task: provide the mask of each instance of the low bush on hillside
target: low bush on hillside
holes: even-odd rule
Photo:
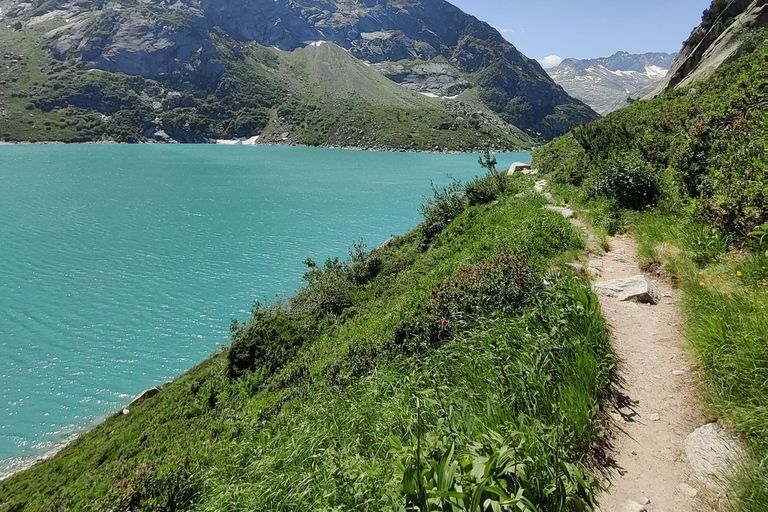
[[[585,184],[585,188],[588,194],[593,197],[603,197],[610,200],[615,200],[620,207],[636,210],[640,210],[651,206],[655,206],[661,193],[659,180],[656,171],[636,152],[629,153],[617,153],[595,163],[590,171]]]
[[[464,199],[464,187],[458,180],[444,187],[437,187],[433,184],[433,196],[424,200],[419,210],[424,219],[420,227],[422,249],[426,249],[435,237],[439,234],[459,215],[463,212],[466,206]]]

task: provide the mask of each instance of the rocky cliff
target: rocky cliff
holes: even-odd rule
[[[412,91],[442,97],[472,91],[464,97],[493,112],[505,122],[523,129],[531,137],[548,140],[576,124],[596,117],[593,110],[571,97],[542,70],[538,63],[522,55],[494,29],[443,0],[399,1],[371,0],[249,0],[139,0],[0,0],[2,23],[0,42],[37,37],[44,49],[40,65],[49,77],[70,69],[95,69],[145,78],[159,83],[165,88],[196,93],[216,93],[229,86],[234,69],[247,60],[243,48],[254,43],[276,52],[290,52],[321,41],[330,41]],[[277,78],[279,83],[296,82],[287,71]]]
[[[683,87],[691,84],[695,81],[709,77],[723,64],[733,60],[741,54],[741,47],[745,42],[744,33],[750,29],[760,29],[764,31],[768,26],[768,7],[765,0],[714,0],[709,9],[704,12],[701,25],[693,31],[675,60],[666,78],[646,97],[653,98],[675,87]],[[759,38],[764,39],[764,34]]]

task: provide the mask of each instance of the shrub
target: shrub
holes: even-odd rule
[[[626,123],[607,118],[605,121],[592,123],[580,126],[572,131],[573,136],[584,149],[589,159],[593,162],[609,158],[612,153],[620,151],[629,151],[635,148],[635,137],[633,129]]]
[[[589,161],[585,150],[572,134],[567,134],[536,150],[533,155],[532,167],[547,175],[553,182],[580,185],[587,175]]]
[[[418,210],[425,219],[420,226],[421,248],[426,251],[433,239],[445,229],[451,221],[463,212],[465,208],[463,193],[464,187],[460,182],[456,181],[444,187],[437,187],[432,183],[433,198],[426,198]]]
[[[415,353],[438,346],[457,329],[465,327],[475,321],[479,315],[494,312],[501,314],[507,314],[521,307],[536,284],[535,274],[531,267],[522,259],[510,252],[501,250],[491,258],[477,266],[464,267],[443,282],[436,282],[431,294],[431,301],[395,327],[394,342],[399,349],[407,353]]]
[[[489,203],[495,200],[501,195],[507,191],[509,186],[509,178],[505,171],[491,171],[483,177],[476,177],[476,179],[468,183],[465,187],[465,197],[469,206]]]
[[[654,169],[636,152],[627,153],[615,154],[604,160],[598,161],[590,171],[586,185],[588,194],[594,197],[603,197],[616,200],[620,206],[636,210],[640,210],[657,203],[662,188]]]
[[[313,327],[306,317],[299,316],[286,309],[281,303],[268,308],[256,308],[249,322],[235,333],[233,342],[227,354],[230,378],[236,378],[259,367],[271,373],[283,366],[295,353],[311,335]]]

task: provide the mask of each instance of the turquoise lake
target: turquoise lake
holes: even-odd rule
[[[352,242],[361,238],[373,249],[392,235],[404,233],[419,223],[418,207],[424,196],[431,195],[430,182],[443,186],[453,178],[465,181],[483,172],[474,154],[444,155],[374,152],[310,148],[194,145],[31,145],[0,147],[0,419],[0,477],[27,459],[42,455],[67,438],[120,409],[144,389],[168,381],[204,359],[208,354],[227,343],[231,318],[246,319],[254,301],[289,295],[301,285],[305,257],[321,262],[330,257],[345,257]],[[528,153],[497,155],[500,169],[517,160],[530,161]]]

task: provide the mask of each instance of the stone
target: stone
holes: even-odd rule
[[[399,237],[395,236],[391,236],[391,237],[382,243],[379,247],[379,249],[382,249],[387,247],[396,241]]]
[[[569,267],[577,271],[581,272],[585,270],[585,268],[582,264],[578,263],[566,263],[565,266]]]
[[[601,277],[601,270],[597,268],[593,267],[588,267],[588,270],[589,274],[595,277]]]
[[[521,172],[525,174],[529,174],[530,168],[530,164],[526,164],[521,162],[515,162],[511,164],[508,170],[508,175],[513,175],[517,172]]]
[[[676,487],[681,495],[686,496],[690,498],[695,498],[698,494],[698,490],[695,488],[685,483],[681,483]]]
[[[683,370],[675,370],[671,373],[676,376],[681,376],[685,374],[685,371]]]
[[[574,211],[568,208],[549,205],[545,206],[544,205],[544,209],[562,214],[566,219],[571,219],[574,215]]]
[[[629,301],[634,300],[655,305],[659,303],[660,299],[660,292],[656,284],[643,275],[637,275],[629,278],[609,280],[595,283],[592,287],[594,292],[599,295],[618,298],[621,301]]]
[[[701,481],[706,485],[714,487],[719,486],[718,479],[722,481],[732,467],[744,456],[745,452],[740,440],[736,436],[729,432],[721,424],[715,422],[703,426],[696,430],[685,439],[685,452],[691,466]]]
[[[634,501],[628,501],[623,508],[623,512],[647,512],[646,506]]]
[[[542,193],[544,189],[547,185],[547,180],[540,180],[535,182],[534,187],[534,191],[538,193]]]
[[[131,407],[137,403],[143,400],[151,397],[157,395],[161,391],[161,387],[154,387],[148,389],[144,391],[129,403],[128,407]]]
[[[648,416],[649,420],[655,422],[660,420],[661,418],[661,416],[657,413],[653,413]]]
[[[555,200],[553,196],[549,193],[545,193],[544,196],[547,201],[552,204],[556,203],[555,202]]]
[[[128,408],[124,408],[122,411],[123,416],[124,415],[128,415],[130,411],[129,410]]]

